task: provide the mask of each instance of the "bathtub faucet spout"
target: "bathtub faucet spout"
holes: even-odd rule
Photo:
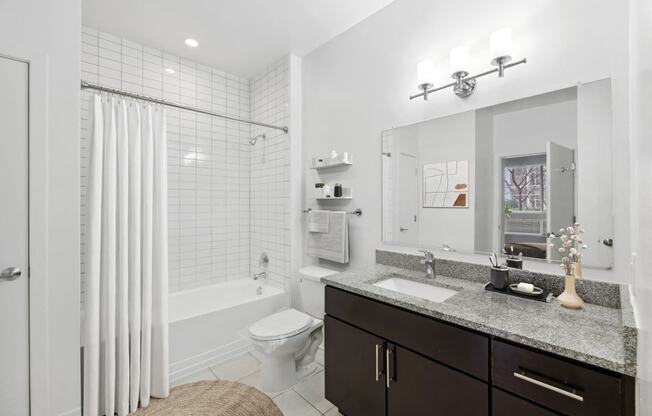
[[[261,271],[263,272],[255,273],[253,275],[253,279],[256,280],[262,279],[266,279],[266,273],[265,271]]]

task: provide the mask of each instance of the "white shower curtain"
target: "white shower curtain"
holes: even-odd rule
[[[169,393],[167,292],[168,282],[167,199],[167,145],[165,125],[165,110],[151,105],[109,96],[93,95],[89,111],[92,117],[88,170],[88,198],[84,339],[84,416],[125,415],[149,404],[150,397],[166,397]]]

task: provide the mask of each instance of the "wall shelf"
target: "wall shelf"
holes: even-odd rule
[[[347,162],[338,162],[331,164],[327,165],[315,166],[311,166],[310,169],[317,170],[323,170],[332,168],[345,166],[349,166],[353,165],[353,163]]]
[[[351,200],[354,198],[351,196],[345,196],[343,197],[319,197],[315,199],[319,201],[340,200]]]
[[[310,169],[319,170],[332,168],[339,167],[351,166],[353,163],[353,154],[350,152],[342,152],[338,154],[334,150],[335,156],[331,155],[313,157],[311,163]]]

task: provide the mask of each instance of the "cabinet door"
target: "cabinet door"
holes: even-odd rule
[[[386,365],[390,381],[387,396],[387,407],[389,416],[434,415],[481,416],[489,414],[488,394],[488,385],[481,381],[449,368],[401,347],[389,344],[388,348],[390,353]]]
[[[386,391],[383,373],[383,362],[384,352],[382,339],[326,315],[325,322],[325,397],[338,408],[340,412],[348,416],[385,416],[385,399]]]

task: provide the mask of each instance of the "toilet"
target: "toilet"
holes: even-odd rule
[[[298,277],[301,310],[290,308],[266,317],[252,324],[248,329],[248,336],[257,351],[261,353],[262,361],[261,375],[258,387],[264,391],[270,393],[283,391],[295,384],[302,378],[315,372],[316,368],[315,357],[317,350],[323,339],[322,331],[324,312],[324,286],[319,279],[339,272],[316,266],[308,266],[300,269]]]

